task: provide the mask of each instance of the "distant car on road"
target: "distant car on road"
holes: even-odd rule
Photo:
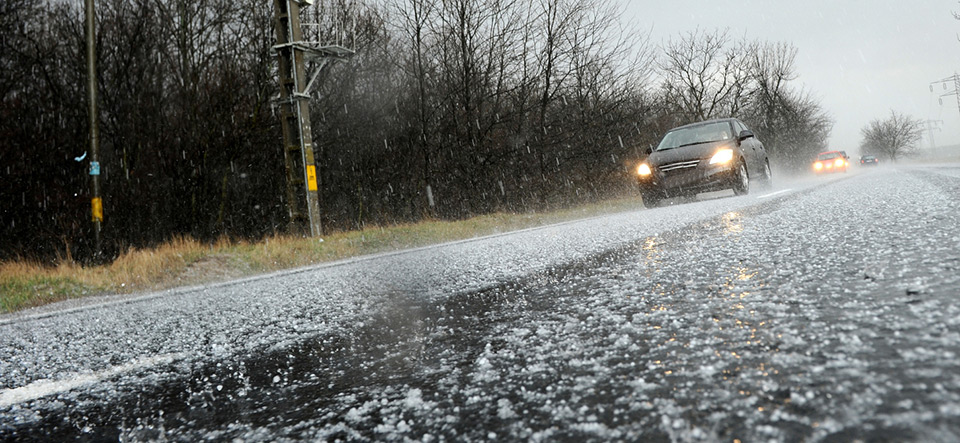
[[[814,172],[819,174],[824,173],[843,172],[847,172],[847,170],[849,163],[841,151],[828,151],[819,153],[813,165]]]
[[[870,155],[860,156],[860,162],[861,166],[876,166],[879,164],[879,160],[876,156]]]
[[[745,124],[734,118],[727,118],[694,123],[672,129],[663,138],[657,147],[651,150],[649,157],[637,167],[637,178],[644,205],[648,208],[658,206],[663,199],[680,196],[693,196],[699,193],[733,188],[734,194],[741,195],[749,193],[751,179],[755,179],[767,186],[771,181],[771,171],[768,157],[763,145]]]

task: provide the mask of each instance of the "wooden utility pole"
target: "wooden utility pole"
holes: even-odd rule
[[[95,247],[94,253],[98,261],[102,256],[101,231],[103,219],[103,206],[100,191],[99,132],[98,119],[96,61],[95,28],[95,0],[85,0],[85,7],[87,78],[88,105],[90,144],[90,153],[89,174],[91,182],[91,216],[94,227]]]
[[[354,52],[338,46],[313,47],[303,41],[301,25],[299,15],[301,7],[312,4],[314,0],[274,0],[277,43],[274,49],[278,55],[280,90],[280,114],[283,137],[287,184],[286,194],[290,218],[290,231],[315,236],[322,236],[322,229],[318,190],[320,185],[314,153],[309,110],[310,98],[309,91],[315,79],[330,58],[345,59]],[[319,66],[308,84],[305,63],[307,57],[320,60]],[[305,224],[309,226],[309,230],[303,228]]]

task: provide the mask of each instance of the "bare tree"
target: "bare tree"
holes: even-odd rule
[[[562,71],[559,65],[567,49],[564,45],[564,37],[570,33],[582,11],[587,6],[586,2],[563,0],[539,0],[532,6],[536,17],[532,27],[537,33],[531,42],[535,69],[533,77],[534,83],[536,113],[533,117],[536,130],[533,142],[539,175],[542,181],[546,181],[548,171],[546,163],[546,158],[550,143],[547,139],[551,125],[548,112],[554,102],[558,99],[559,93],[567,77],[567,73]]]
[[[177,234],[209,239],[223,235],[255,237],[274,230],[284,213],[274,191],[282,190],[282,163],[274,160],[280,154],[275,118],[269,118],[268,102],[276,83],[270,72],[270,43],[257,37],[270,35],[270,6],[254,0],[186,2],[171,0],[97,1],[97,62],[101,107],[101,169],[105,211],[104,236],[108,255],[130,247],[147,247]],[[17,0],[12,29],[4,29],[2,43],[14,49],[0,51],[4,67],[0,79],[4,94],[0,123],[0,156],[25,176],[12,177],[0,191],[3,201],[20,201],[23,207],[9,218],[12,235],[0,234],[0,255],[19,248],[13,239],[29,238],[34,246],[26,256],[47,259],[69,249],[82,260],[89,222],[84,154],[87,131],[82,92],[75,85],[83,83],[83,3],[71,1]],[[17,146],[48,146],[54,149],[21,149]],[[46,177],[41,188],[32,177]],[[0,26],[7,27],[5,9]]]
[[[754,102],[764,103],[767,111],[774,111],[777,103],[788,92],[788,83],[798,78],[795,72],[795,61],[797,53],[797,48],[787,43],[756,43],[751,45],[747,55],[749,59],[749,68],[753,83]]]
[[[654,60],[647,34],[621,26],[618,19],[623,13],[622,6],[608,1],[596,1],[580,12],[563,37],[567,49],[560,61],[561,72],[565,72],[566,81],[560,89],[562,107],[557,109],[557,120],[564,131],[557,131],[562,138],[554,140],[560,161],[559,176],[567,186],[575,188],[574,193],[578,196],[603,194],[602,188],[624,178],[620,175],[625,168],[616,168],[632,156],[635,140],[642,135],[634,123],[642,116],[641,105]]]
[[[793,89],[791,84],[798,76],[795,71],[796,48],[786,43],[753,43],[748,52],[751,81],[748,105],[742,116],[760,136],[774,161],[790,168],[805,168],[813,155],[823,151],[832,127],[832,121],[817,101],[808,93],[798,92]]]
[[[918,142],[922,139],[924,127],[921,120],[891,110],[890,116],[885,119],[875,119],[860,130],[863,140],[860,147],[861,153],[870,153],[884,156],[894,161],[917,152],[919,147]]]
[[[804,168],[810,157],[824,148],[832,126],[832,120],[811,94],[795,90],[791,83],[799,77],[795,71],[796,48],[786,43],[770,43],[755,41],[732,41],[724,31],[708,32],[697,30],[667,44],[660,66],[664,78],[661,99],[662,113],[675,116],[670,123],[675,124],[721,117],[738,117],[747,122],[764,142],[774,162],[789,168]]]
[[[432,167],[437,135],[433,130],[435,119],[432,94],[432,87],[435,83],[434,69],[429,64],[427,51],[431,45],[428,26],[436,12],[433,0],[398,0],[393,6],[401,21],[397,25],[399,33],[406,38],[409,60],[399,65],[416,86],[414,94],[415,112],[417,133],[414,144],[421,157],[420,174],[421,184],[417,187],[423,189],[425,203],[423,212],[427,213],[431,212],[430,201],[427,196],[432,195],[433,185]]]
[[[960,20],[960,12],[956,11],[951,12],[953,16],[956,20]],[[958,34],[957,38],[959,42],[960,40],[960,34]],[[960,3],[959,1],[958,3]]]
[[[750,79],[747,68],[750,48],[746,42],[740,42],[732,45],[727,31],[706,32],[698,29],[683,36],[678,40],[671,40],[666,45],[660,67],[665,79],[663,85],[665,97],[677,106],[686,120],[700,120],[737,115],[743,106],[746,93]]]

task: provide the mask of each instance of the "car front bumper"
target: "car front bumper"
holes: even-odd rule
[[[700,193],[728,189],[732,187],[736,178],[734,163],[719,165],[709,165],[707,160],[701,160],[696,166],[670,170],[669,165],[658,166],[651,175],[645,178],[641,176],[638,181],[641,192],[659,192],[667,197],[686,195],[694,195]]]
[[[814,168],[814,172],[817,174],[826,174],[842,172],[847,172],[847,166],[843,166],[841,167],[826,167],[819,169]]]

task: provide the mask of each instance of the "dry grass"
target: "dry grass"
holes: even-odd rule
[[[203,243],[189,238],[178,238],[152,249],[129,250],[107,266],[83,267],[68,259],[54,267],[26,262],[0,262],[0,312],[10,312],[72,298],[98,294],[139,292],[219,281],[381,252],[398,250],[487,235],[597,215],[639,208],[639,198],[625,198],[555,212],[531,214],[492,214],[459,221],[428,221],[330,234],[318,239],[289,236],[273,236],[256,243],[221,240],[212,244]]]
[[[127,251],[110,264],[105,266],[83,267],[68,259],[60,260],[60,265],[51,267],[31,262],[10,262],[0,263],[0,311],[8,312],[72,298],[105,293],[123,293],[176,286],[176,276],[184,271],[192,263],[219,247],[223,247],[223,241],[209,247],[192,239],[178,238],[152,249]]]

